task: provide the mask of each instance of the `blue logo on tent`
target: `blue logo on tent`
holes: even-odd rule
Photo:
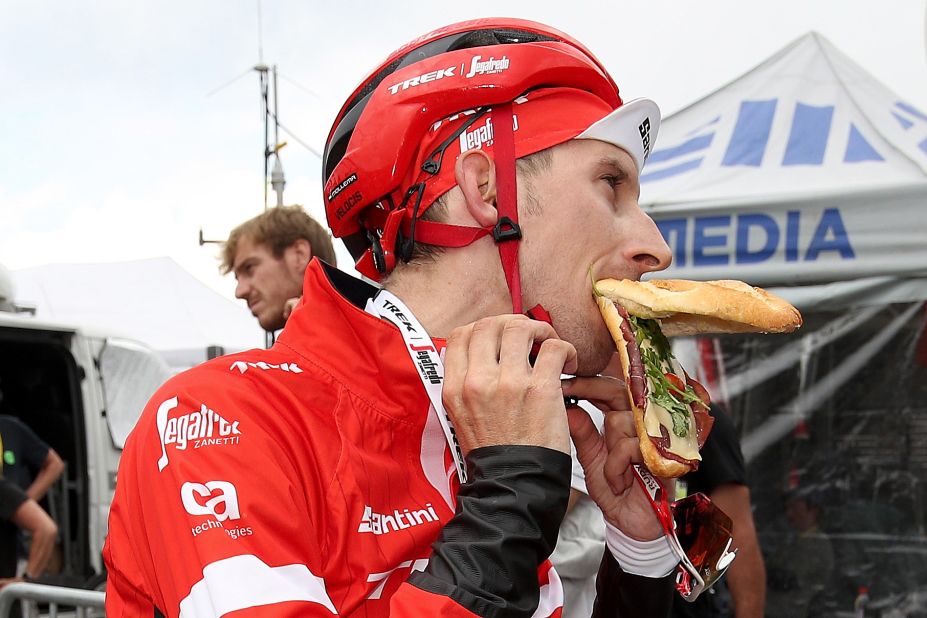
[[[734,128],[720,163],[721,167],[760,167],[763,163],[780,99],[746,100],[741,102]],[[840,131],[833,126],[834,106],[817,106],[796,101],[785,152],[779,165],[786,166],[818,166],[823,165],[830,136]],[[719,117],[694,131],[680,144],[654,151],[651,155],[645,172],[641,177],[641,183],[658,181],[700,168],[715,137],[714,125],[720,121]],[[846,126],[846,148],[842,159],[844,163],[874,162],[885,161],[883,157],[867,139],[854,122]],[[898,102],[895,107],[902,113],[892,112],[899,121],[914,124],[908,116],[927,121],[927,117],[909,105]],[[918,146],[927,153],[927,138]]]
[[[916,124],[911,117],[922,122],[927,122],[927,116],[916,108],[902,101],[895,102],[895,110],[892,114],[904,130],[908,130]],[[927,154],[927,137],[917,144],[921,151]]]

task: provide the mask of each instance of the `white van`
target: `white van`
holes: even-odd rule
[[[60,533],[61,566],[57,584],[81,586],[103,574],[102,549],[106,533],[108,510],[113,496],[118,460],[126,438],[150,396],[171,375],[168,366],[154,351],[143,344],[70,325],[39,320],[29,315],[0,311],[0,389],[3,393],[0,413],[17,416],[58,453],[66,463],[66,471],[42,503],[58,524]]]

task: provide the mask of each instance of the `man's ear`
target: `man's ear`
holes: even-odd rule
[[[469,213],[478,224],[483,227],[490,227],[496,224],[498,215],[495,205],[496,195],[496,179],[494,162],[485,151],[478,149],[471,149],[461,154],[457,159],[455,166],[455,175],[457,183],[461,190]]]
[[[296,260],[296,264],[301,270],[305,269],[312,257],[312,248],[309,240],[303,238],[299,238],[290,245],[289,249],[292,249],[292,254]]]

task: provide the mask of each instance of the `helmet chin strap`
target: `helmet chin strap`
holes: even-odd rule
[[[497,244],[503,269],[512,300],[512,313],[517,314],[523,313],[518,254],[522,233],[518,223],[516,169],[514,147],[512,103],[508,103],[492,107],[493,145],[496,157],[497,208],[498,219],[492,233],[494,239]]]
[[[496,162],[497,205],[498,219],[491,233],[498,246],[500,258],[512,301],[512,314],[526,313],[531,318],[551,323],[550,315],[540,304],[525,312],[523,308],[518,253],[522,232],[518,223],[516,166],[514,148],[514,119],[511,103],[492,107],[493,138]]]

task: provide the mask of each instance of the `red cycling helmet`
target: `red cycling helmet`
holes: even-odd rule
[[[538,23],[518,19],[492,18],[456,23],[418,38],[396,51],[356,88],[336,117],[325,146],[322,162],[325,204],[328,223],[334,235],[342,238],[356,261],[358,272],[377,280],[394,268],[397,259],[409,260],[413,241],[452,247],[464,246],[491,233],[499,246],[516,313],[521,311],[516,248],[521,235],[517,222],[515,186],[515,159],[578,136],[595,138],[596,121],[608,122],[610,112],[622,106],[617,86],[599,62],[584,46],[560,31]],[[476,129],[481,129],[496,153],[499,223],[491,231],[418,220],[435,199],[454,185],[445,168],[444,180],[440,180],[446,148],[482,143]],[[519,128],[519,102],[525,110],[543,98],[549,108],[561,100],[579,101],[583,111],[568,115],[582,118],[571,124],[556,114],[560,125],[569,125],[568,130],[552,130],[549,124],[533,130],[549,136],[545,139],[521,139],[529,131]],[[637,114],[645,119],[632,133],[641,133],[629,150],[640,168],[659,124],[659,110],[647,100]]]

